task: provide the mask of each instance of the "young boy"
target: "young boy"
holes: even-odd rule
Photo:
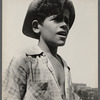
[[[23,28],[23,33],[28,36],[39,40],[38,44],[39,45],[27,50],[20,55],[17,56],[12,59],[7,72],[6,77],[3,84],[3,99],[6,100],[74,100],[74,97],[72,87],[70,72],[70,68],[69,68],[64,60],[57,54],[57,50],[59,46],[63,46],[65,44],[68,33],[70,29],[71,28],[75,18],[75,12],[74,7],[71,1],[67,0],[33,0],[30,4],[24,21]]]

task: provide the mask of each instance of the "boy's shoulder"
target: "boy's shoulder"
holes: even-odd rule
[[[16,54],[13,58],[14,59],[18,62],[20,62],[24,60],[25,62],[25,60],[29,60],[30,57],[33,56],[31,57],[36,56],[42,53],[43,51],[36,45],[33,46],[30,46],[26,48],[23,49],[25,50],[22,50]]]
[[[32,46],[30,46],[26,48],[20,52],[22,55],[30,56],[33,55],[37,55],[41,53],[42,52],[44,52],[38,47],[40,46],[34,45]]]

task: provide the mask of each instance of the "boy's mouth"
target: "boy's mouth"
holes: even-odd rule
[[[63,31],[61,31],[57,33],[58,35],[67,36],[67,32]]]

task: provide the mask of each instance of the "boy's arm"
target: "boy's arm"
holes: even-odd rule
[[[28,73],[28,68],[26,63],[25,65],[25,60],[21,59],[21,58],[19,59],[13,58],[10,64],[6,74],[5,73],[5,78],[2,84],[3,85],[2,92],[2,99],[5,100],[23,100],[26,90],[27,77]]]

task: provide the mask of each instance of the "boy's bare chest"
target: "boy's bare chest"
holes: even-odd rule
[[[50,58],[50,62],[51,62],[53,67],[55,71],[56,77],[61,88],[62,87],[64,86],[65,78],[64,69],[61,63],[56,59],[52,58],[51,60]]]
[[[62,92],[63,98],[63,100],[67,100],[64,98],[66,98],[65,93],[65,76],[64,69],[61,63],[56,59],[52,59],[54,58],[50,59],[50,60],[55,71],[56,77],[58,81],[58,83]]]

